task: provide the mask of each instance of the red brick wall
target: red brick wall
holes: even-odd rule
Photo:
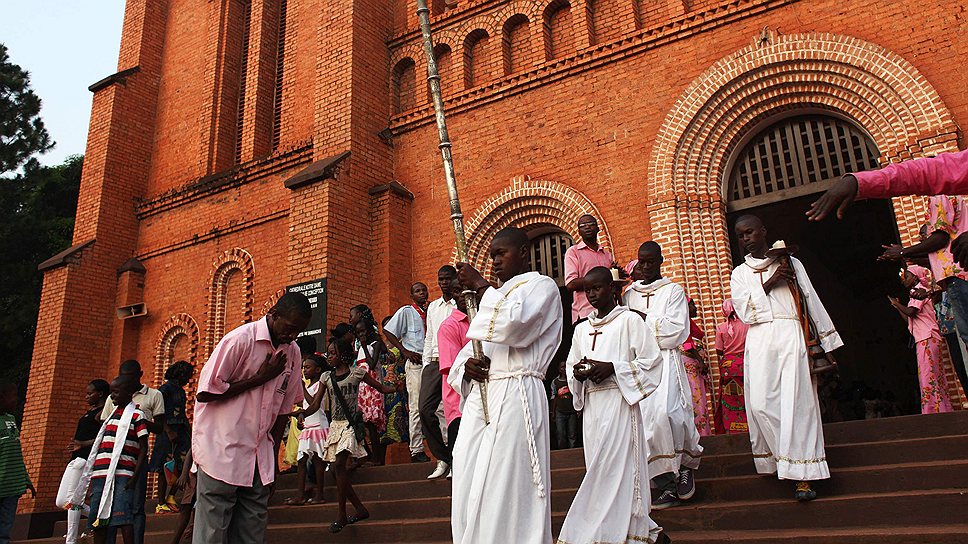
[[[24,426],[27,462],[41,492],[37,502],[21,501],[25,508],[49,509],[66,456],[61,452],[81,411],[81,391],[89,378],[112,376],[121,357],[133,350],[154,382],[171,358],[192,357],[201,364],[220,327],[260,317],[286,284],[322,277],[329,278],[329,323],[344,319],[350,305],[368,301],[381,316],[407,301],[407,286],[416,279],[432,284],[438,267],[452,258],[453,242],[436,132],[425,88],[425,62],[411,2],[288,0],[281,63],[278,56],[279,0],[254,0],[242,119],[241,165],[233,172],[240,88],[226,64],[237,52],[239,0],[208,2],[129,0],[118,68],[140,67],[139,73],[96,92],[74,242],[97,240],[76,262],[47,272]],[[862,104],[860,93],[880,93],[891,107],[855,111],[859,123],[880,134],[893,123],[953,127],[968,121],[968,81],[959,59],[968,54],[960,2],[945,0],[928,6],[909,2],[845,4],[831,0],[743,0],[732,2],[635,2],[628,0],[571,1],[570,10],[555,12],[545,0],[485,0],[434,11],[435,35],[451,52],[440,59],[457,175],[465,215],[478,229],[497,228],[503,220],[552,225],[566,230],[585,209],[598,215],[621,264],[632,258],[637,245],[654,233],[667,244],[670,273],[697,288],[707,327],[714,323],[727,242],[717,226],[723,207],[709,172],[729,152],[731,102],[716,110],[724,117],[704,130],[690,131],[713,115],[697,104],[718,92],[701,84],[709,69],[741,50],[777,43],[792,34],[828,33],[867,41],[870,58],[906,60],[918,80],[936,89],[941,106],[900,100],[901,78],[839,86],[831,79],[808,83],[784,107],[835,99]],[[113,318],[118,299],[118,266],[135,256],[147,267],[143,297],[149,316],[122,323]],[[282,182],[311,163],[346,151],[352,154],[332,177],[291,191]],[[891,160],[954,147],[953,133],[918,141],[918,135],[881,151]],[[902,234],[909,236],[919,204],[911,199],[896,202]],[[762,88],[780,92],[768,75],[795,64],[778,54],[775,67],[759,66]],[[214,272],[233,259],[241,261],[220,299]],[[747,101],[751,119],[757,104],[770,104],[770,92],[734,91],[729,95]],[[402,87],[398,100],[392,70],[404,57],[415,62]],[[395,179],[414,195],[412,203],[392,191],[368,192]],[[269,145],[276,106],[280,110],[278,146]],[[703,119],[674,117],[677,111],[696,111]],[[52,409],[56,390],[58,406],[78,406],[76,411]],[[871,25],[869,11],[877,7],[878,25]],[[506,24],[520,14],[528,25]],[[391,142],[377,136],[389,126]]]

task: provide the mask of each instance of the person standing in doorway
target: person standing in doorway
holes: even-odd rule
[[[573,293],[571,319],[574,323],[590,314],[594,309],[589,302],[585,293],[584,276],[593,268],[598,266],[609,267],[614,264],[614,256],[598,243],[599,224],[594,216],[586,214],[581,216],[578,221],[578,228],[581,241],[569,248],[565,254],[565,284],[567,289]]]
[[[555,418],[558,449],[577,448],[580,430],[579,425],[579,416],[574,404],[574,397],[569,386],[566,371],[566,360],[561,360],[558,365],[559,374],[552,382],[552,395]]]

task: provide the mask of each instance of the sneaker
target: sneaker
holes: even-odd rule
[[[660,510],[671,507],[677,506],[681,504],[679,498],[673,490],[664,490],[661,494],[652,504],[652,510]]]
[[[811,487],[809,482],[803,481],[797,483],[796,487],[795,496],[796,500],[803,502],[811,501],[817,498],[817,493]]]
[[[429,475],[427,479],[436,479],[444,476],[448,473],[449,467],[447,463],[442,461],[438,461],[435,470]]]
[[[681,469],[676,482],[676,492],[680,500],[688,500],[692,498],[695,492],[695,486],[694,471],[690,469]]]
[[[411,455],[411,463],[418,463],[429,462],[430,458],[423,452],[419,452]]]

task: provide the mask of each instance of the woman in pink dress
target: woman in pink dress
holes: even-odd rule
[[[942,341],[933,304],[930,296],[915,295],[915,290],[920,286],[930,289],[931,285],[930,273],[926,268],[916,265],[910,265],[902,274],[902,283],[911,293],[908,304],[904,305],[895,298],[889,297],[892,305],[908,321],[908,327],[916,344],[922,413],[932,413],[951,412],[953,408],[948,394],[948,387],[941,356]]]
[[[744,383],[744,358],[746,337],[749,326],[740,320],[736,314],[731,298],[723,302],[722,311],[726,321],[717,325],[715,347],[719,361],[720,368],[718,401],[715,410],[715,428],[719,434],[745,433],[749,430],[745,408]]]
[[[709,388],[709,373],[708,366],[705,360],[703,340],[704,335],[702,330],[694,320],[698,313],[694,302],[690,297],[689,301],[690,317],[690,338],[684,342],[680,349],[688,380],[691,388],[695,421],[700,436],[708,436],[713,434],[712,424],[707,401]]]

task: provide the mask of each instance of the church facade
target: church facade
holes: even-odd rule
[[[166,366],[182,358],[200,367],[226,330],[260,317],[288,287],[310,291],[320,305],[319,328],[345,319],[351,306],[364,301],[383,317],[408,300],[408,285],[417,280],[433,285],[438,266],[453,261],[454,243],[415,5],[405,0],[127,0],[117,73],[91,86],[94,101],[73,246],[40,265],[45,277],[24,421],[24,453],[39,496],[22,508],[50,511],[87,381],[114,375],[121,360],[139,359],[149,384],[159,385]],[[472,263],[487,269],[487,240],[509,224],[527,229],[535,238],[534,263],[541,271],[560,279],[563,249],[578,238],[577,219],[585,213],[599,218],[601,240],[624,266],[642,241],[654,238],[666,251],[665,271],[695,299],[710,343],[737,250],[730,242],[729,217],[739,211],[761,213],[786,236],[799,238],[834,285],[826,295],[878,312],[885,296],[866,287],[888,280],[860,272],[881,243],[915,241],[924,215],[924,200],[912,197],[858,207],[852,223],[826,222],[819,235],[800,226],[806,203],[846,172],[961,148],[965,143],[959,125],[968,120],[968,80],[960,60],[968,55],[968,19],[961,2],[846,2],[831,0],[436,0],[432,7],[432,25]],[[890,338],[906,332],[892,312],[876,327],[844,310],[842,321],[861,337]],[[901,362],[863,367],[886,390],[906,385],[910,371]],[[877,346],[857,343],[856,360],[881,359]]]

